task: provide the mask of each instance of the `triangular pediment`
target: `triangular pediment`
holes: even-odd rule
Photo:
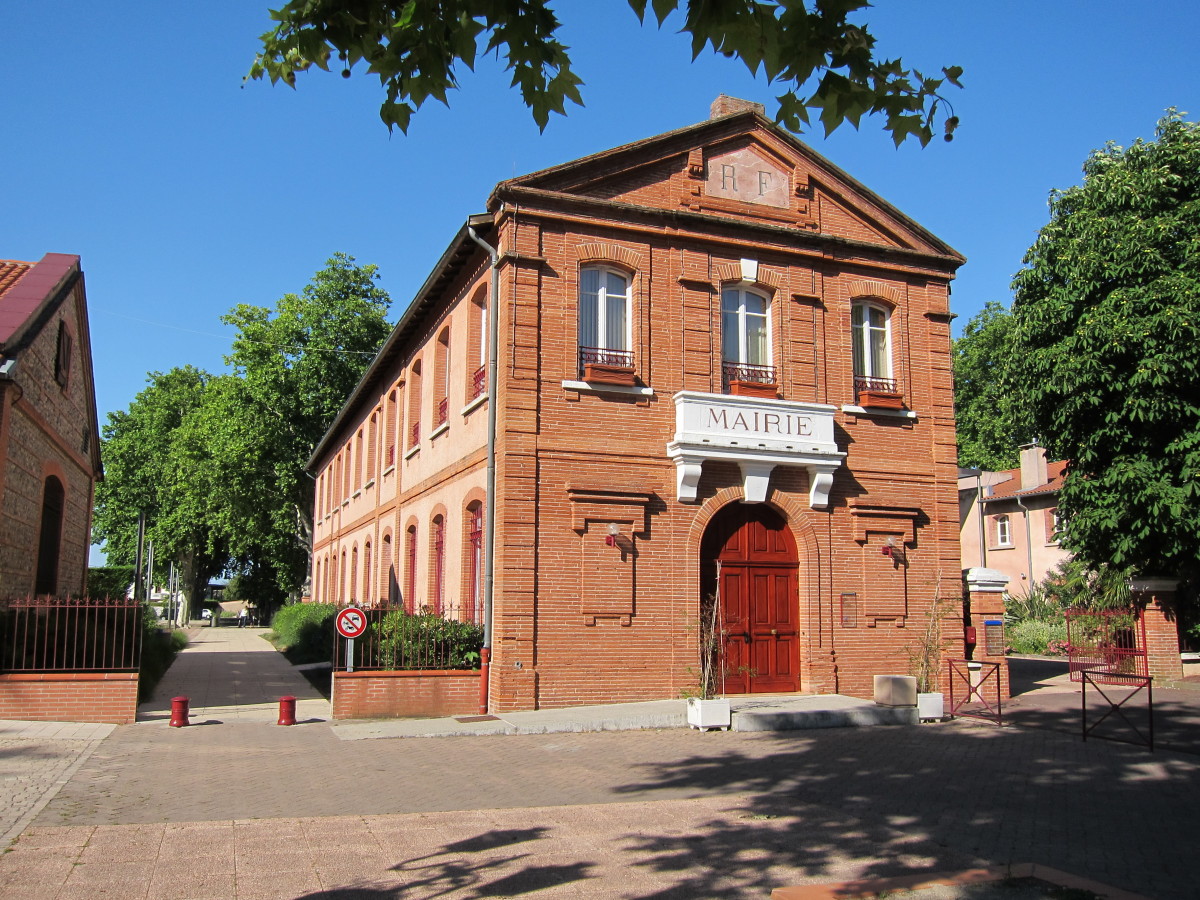
[[[525,189],[550,200],[554,195],[614,203],[626,207],[696,214],[795,229],[798,233],[937,255],[960,257],[953,249],[792,135],[781,130],[757,113],[736,113],[504,182],[497,189],[497,194]]]

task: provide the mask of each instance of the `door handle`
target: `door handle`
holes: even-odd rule
[[[779,632],[775,629],[771,629],[770,634],[773,636],[777,636]]]

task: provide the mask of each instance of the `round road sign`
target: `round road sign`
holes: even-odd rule
[[[349,639],[357,638],[365,632],[367,625],[367,618],[364,611],[355,607],[349,607],[341,610],[336,614],[335,625],[337,632],[342,636]]]

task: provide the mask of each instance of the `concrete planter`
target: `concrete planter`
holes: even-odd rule
[[[724,698],[716,699],[687,698],[687,720],[690,727],[705,730],[717,728],[729,729],[731,725],[731,710],[729,700]]]
[[[944,695],[940,692],[931,692],[927,693],[918,693],[917,700],[918,718],[923,721],[928,720],[939,720],[944,718]]]

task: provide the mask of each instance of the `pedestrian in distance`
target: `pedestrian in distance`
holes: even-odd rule
[[[239,628],[245,627],[246,622],[248,618],[248,609],[244,604],[239,612],[238,616]]]

